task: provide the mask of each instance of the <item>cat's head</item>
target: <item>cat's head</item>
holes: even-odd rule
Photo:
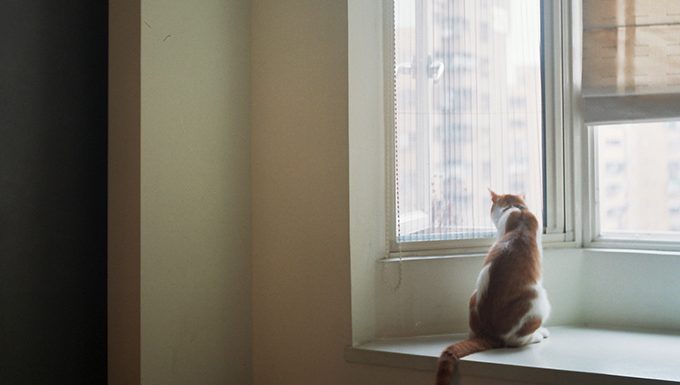
[[[491,194],[492,205],[490,213],[491,214],[491,218],[495,226],[498,227],[498,222],[503,213],[508,209],[514,207],[521,209],[527,209],[527,206],[525,202],[525,195],[502,194],[498,194],[493,191],[489,188],[490,196]]]

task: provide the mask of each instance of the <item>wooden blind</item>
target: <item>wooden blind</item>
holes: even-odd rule
[[[680,92],[680,0],[583,0],[583,90],[585,96],[594,96],[630,94],[659,94]]]

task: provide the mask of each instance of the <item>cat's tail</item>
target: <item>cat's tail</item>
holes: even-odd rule
[[[436,385],[450,385],[452,380],[453,374],[459,359],[463,357],[474,353],[496,348],[501,347],[500,343],[490,339],[474,337],[451,345],[444,350],[439,358],[436,379]]]

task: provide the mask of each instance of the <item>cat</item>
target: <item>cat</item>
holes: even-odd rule
[[[486,256],[476,283],[476,289],[469,300],[469,318],[470,334],[468,339],[451,345],[444,350],[439,358],[436,379],[436,385],[449,385],[459,359],[470,354],[490,349],[505,347],[516,347],[539,342],[550,334],[542,325],[548,317],[550,310],[547,294],[542,285],[541,272],[540,230],[537,219],[528,209],[523,196],[507,194],[502,196],[490,190],[492,203],[491,218],[497,230],[497,238]]]

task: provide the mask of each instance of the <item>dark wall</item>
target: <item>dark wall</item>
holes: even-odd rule
[[[106,384],[106,218],[107,2],[92,0],[3,0],[0,4],[0,384]]]

